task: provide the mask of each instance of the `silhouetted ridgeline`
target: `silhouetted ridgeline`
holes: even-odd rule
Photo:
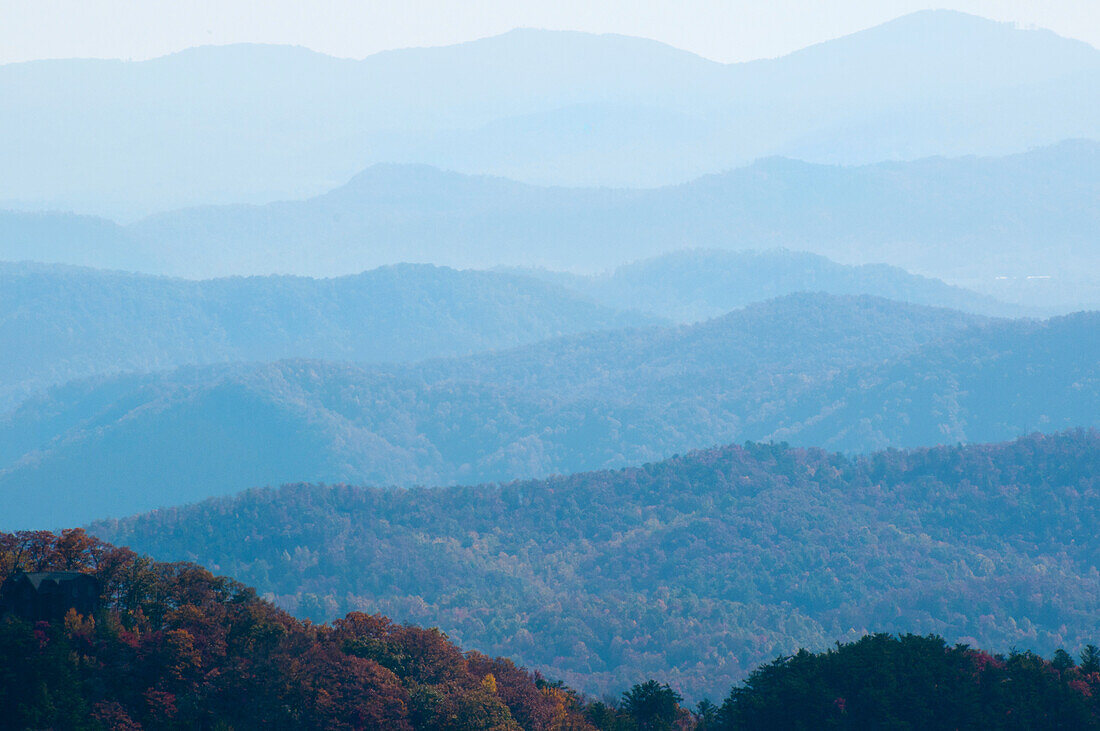
[[[993,287],[998,276],[1054,275],[1064,289],[1084,278],[1098,292],[1093,272],[1100,263],[1091,241],[1100,219],[1093,203],[1100,192],[1100,142],[1082,139],[1007,157],[932,159],[841,167],[773,157],[680,185],[646,190],[543,188],[500,179],[463,175],[429,168],[389,165],[368,169],[340,188],[308,200],[250,207],[204,207],[160,214],[133,224],[128,231],[155,250],[163,263],[157,272],[193,276],[287,272],[315,275],[342,274],[396,261],[427,261],[455,266],[541,265],[570,270],[597,270],[691,246],[735,250],[782,247],[813,252],[846,263],[884,263],[969,286]],[[1063,291],[1066,301],[1073,301],[1074,291]]]
[[[504,269],[564,286],[609,307],[645,312],[685,323],[716,317],[750,304],[798,292],[821,292],[836,295],[872,295],[909,303],[949,308],[989,316],[1020,316],[1039,313],[933,279],[912,274],[885,264],[843,265],[819,255],[782,249],[732,251],[713,249],[694,249],[678,251],[620,266],[610,272],[597,275],[582,275],[529,267]]]
[[[296,614],[321,620],[352,610],[380,611],[399,620],[440,627],[465,646],[514,658],[587,692],[617,691],[650,676],[670,683],[690,698],[719,697],[758,664],[802,647],[817,648],[870,631],[934,633],[989,648],[1029,647],[1048,654],[1059,647],[1078,648],[1100,636],[1098,561],[1100,557],[1100,432],[1076,431],[997,444],[880,452],[859,458],[759,443],[700,451],[643,467],[481,487],[393,490],[299,485],[265,490],[92,526],[93,533],[166,559],[194,559],[253,584]]]
[[[161,370],[177,366],[236,361],[268,361],[283,358],[310,358],[367,363],[411,361],[493,350],[586,331],[706,319],[752,303],[797,292],[887,296],[895,300],[995,316],[1019,316],[1030,311],[888,266],[845,266],[811,254],[778,250],[763,252],[686,251],[637,263],[605,276],[586,277],[532,269],[484,272],[413,264],[394,265],[335,279],[275,276],[194,281],[47,264],[0,262],[0,341],[7,345],[0,353],[0,413],[36,391],[74,379],[115,372]]]
[[[325,626],[298,621],[256,596],[252,589],[191,564],[160,564],[76,532],[0,534],[0,572],[62,570],[94,576],[102,590],[101,606],[89,615],[72,610],[62,619],[32,623],[0,610],[0,724],[5,728],[56,728],[90,730],[209,728],[357,729],[385,731],[694,731],[806,728],[1100,728],[1100,649],[1087,644],[1077,660],[1061,649],[1049,661],[1029,652],[993,655],[964,646],[951,647],[938,637],[874,635],[818,655],[803,651],[758,668],[719,705],[704,700],[688,711],[677,689],[653,680],[638,683],[619,695],[595,702],[508,661],[460,650],[440,631],[395,624],[383,616],[352,613]]]

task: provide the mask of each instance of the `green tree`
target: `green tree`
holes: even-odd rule
[[[642,731],[665,731],[672,728],[681,714],[679,704],[683,698],[667,684],[661,684],[654,680],[649,680],[641,684],[637,684],[622,695],[621,710],[632,718]]]
[[[1068,670],[1075,667],[1075,663],[1071,655],[1063,649],[1060,648],[1055,651],[1051,661],[1052,666],[1061,672]]]
[[[695,727],[696,731],[706,731],[719,728],[720,716],[720,708],[708,699],[703,699],[697,704],[695,712],[696,723]]]
[[[1100,648],[1093,644],[1088,644],[1081,653],[1081,659],[1080,670],[1084,673],[1088,674],[1100,672]]]

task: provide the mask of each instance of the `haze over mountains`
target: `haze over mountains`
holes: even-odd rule
[[[22,525],[59,525],[234,492],[245,487],[305,480],[385,485],[472,483],[635,464],[706,445],[736,440],[777,438],[847,450],[1012,438],[1030,429],[1052,430],[1096,424],[1100,406],[1100,323],[1093,312],[1040,322],[992,322],[971,315],[869,298],[793,295],[693,326],[612,331],[566,337],[495,354],[426,362],[417,366],[368,367],[309,361],[203,367],[75,382],[27,401],[0,419],[0,494],[12,505],[4,519]]]
[[[1019,315],[1029,311],[887,266],[847,267],[814,255],[779,250],[763,252],[690,251],[671,254],[624,267],[608,275],[587,277],[532,269],[484,272],[423,265],[395,265],[335,279],[274,276],[195,281],[55,265],[0,262],[0,339],[6,346],[0,354],[0,413],[21,399],[72,379],[117,372],[162,370],[178,366],[301,358],[371,363],[413,361],[500,349],[562,335],[671,321],[694,322],[752,303],[800,291],[887,296],[916,304],[947,306],[978,314]]]
[[[692,322],[715,317],[756,302],[798,292],[819,292],[842,295],[868,294],[911,303],[948,308],[994,316],[1019,316],[1041,312],[1007,303],[934,279],[918,276],[887,265],[842,265],[818,255],[781,249],[757,251],[685,250],[634,262],[599,275],[582,275],[529,267],[506,270],[560,285],[607,306],[649,313],[682,322]]]
[[[385,166],[371,168],[330,192],[310,200],[255,206],[204,207],[161,214],[123,228],[103,220],[67,215],[0,213],[0,258],[25,259],[193,277],[281,273],[315,276],[347,275],[384,264],[414,261],[461,267],[532,266],[593,272],[687,247],[732,250],[784,248],[809,251],[849,264],[889,264],[1033,307],[1079,308],[1100,302],[1100,248],[1095,235],[1100,225],[1100,142],[1075,141],[1002,158],[931,159],[853,167],[826,166],[775,158],[682,185],[648,190],[544,188],[496,178],[466,176],[425,167]]]
[[[847,164],[938,155],[1006,154],[1071,138],[1100,138],[1100,100],[1086,91],[1100,86],[1100,51],[1084,43],[949,11],[925,11],[776,59],[724,66],[652,41],[619,36],[525,30],[450,47],[389,51],[359,61],[331,58],[299,48],[266,46],[205,47],[143,62],[76,60],[40,61],[0,66],[0,158],[7,162],[0,198],[16,205],[135,217],[143,213],[203,203],[260,202],[319,194],[376,162],[411,162],[551,184],[651,186],[679,182],[772,155]]]
[[[662,319],[600,306],[557,285],[501,272],[460,271],[426,265],[399,265],[336,279],[318,280],[296,277],[262,277],[193,281],[49,265],[0,263],[0,384],[0,414],[23,397],[76,378],[117,372],[161,370],[191,364],[307,358],[369,363],[414,361],[426,358],[472,354],[590,330],[654,324]]]
[[[0,725],[119,727],[235,724],[253,700],[276,727],[420,728],[436,731],[705,730],[734,727],[764,706],[781,717],[795,696],[817,726],[896,727],[905,719],[973,719],[1085,719],[1100,728],[1100,651],[1097,647],[1100,544],[1100,49],[952,11],[925,11],[778,58],[726,66],[638,37],[524,29],[455,46],[392,51],[353,61],[279,45],[203,47],[140,63],[73,59],[0,65],[0,577],[62,568],[100,575],[103,611],[42,627],[35,607],[0,587]],[[719,694],[776,655],[882,632],[940,633],[946,638],[877,636],[819,655],[776,661],[734,690],[722,711],[702,703],[692,715],[676,699]],[[77,529],[53,537],[39,530],[81,526],[164,559],[202,561],[266,592],[97,543]],[[366,614],[325,625],[349,609],[441,628],[456,639]],[[642,721],[645,692],[664,698],[664,721]],[[535,676],[477,652],[505,653],[546,673]]]

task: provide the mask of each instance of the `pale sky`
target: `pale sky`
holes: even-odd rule
[[[358,58],[391,48],[448,44],[503,33],[517,26],[617,33],[651,38],[724,62],[777,56],[819,41],[844,35],[923,8],[945,7],[1030,27],[1041,27],[1100,46],[1100,0],[942,0],[930,3],[918,0],[561,0],[100,0],[0,0],[0,63],[46,58],[83,57],[143,59],[197,45],[254,42],[300,45],[335,56]]]

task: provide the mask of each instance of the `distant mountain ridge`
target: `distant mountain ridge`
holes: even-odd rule
[[[992,316],[1019,316],[1035,312],[929,278],[917,276],[888,265],[844,266],[818,255],[781,249],[735,251],[684,250],[628,264],[601,275],[582,275],[528,267],[503,269],[567,287],[607,306],[653,314],[682,322],[693,322],[715,317],[746,305],[795,292],[820,292],[838,295],[872,295],[915,304],[943,307]]]
[[[847,450],[1012,438],[1028,428],[1048,430],[1095,425],[1100,408],[1098,316],[1091,312],[1044,322],[1005,322],[874,298],[802,294],[756,305],[698,325],[583,334],[491,354],[393,367],[368,367],[307,361],[184,368],[176,371],[74,382],[26,402],[0,419],[0,494],[12,502],[6,519],[19,526],[64,524],[233,492],[251,486],[307,480],[375,484],[443,484],[504,480],[645,462],[708,444],[771,437]],[[49,496],[68,485],[81,485],[59,506]]]
[[[76,378],[130,371],[160,370],[190,364],[308,358],[374,363],[412,361],[498,349],[584,331],[656,324],[660,318],[612,310],[552,284],[503,273],[464,271],[426,265],[397,265],[341,278],[321,280],[298,277],[256,277],[193,281],[60,266],[0,263],[0,405],[0,413],[15,405],[21,398]]]
[[[4,520],[14,527],[50,526],[135,512],[260,486],[307,480],[380,485],[449,484],[507,480],[642,463],[710,444],[746,439],[776,439],[849,451],[1009,439],[1028,431],[1100,426],[1100,313],[1085,313],[1044,321],[998,321],[868,297],[792,295],[693,326],[643,328],[576,335],[491,354],[389,367],[302,361],[183,368],[159,373],[98,378],[57,387],[0,417],[0,498],[6,502]]]
[[[359,61],[332,58],[298,48],[263,46],[203,47],[144,62],[76,60],[42,61],[0,66],[0,156],[9,161],[9,174],[0,184],[0,200],[123,217],[205,203],[253,203],[316,195],[375,162],[418,163],[553,184],[654,186],[679,182],[776,154],[824,162],[860,163],[934,155],[1005,154],[1076,137],[1100,139],[1100,104],[1089,91],[1100,78],[1100,51],[1084,43],[949,11],[924,11],[776,59],[724,66],[647,39],[528,29],[452,46],[383,52]]]
[[[888,264],[1029,306],[1081,309],[1100,303],[1100,252],[1094,234],[1100,227],[1100,143],[1080,140],[1006,157],[933,159],[852,167],[821,165],[776,158],[681,185],[647,190],[546,188],[485,176],[469,176],[422,166],[376,166],[360,173],[351,182],[312,199],[255,206],[202,207],[157,215],[124,228],[69,216],[50,234],[27,240],[25,214],[0,215],[0,258],[33,255],[40,260],[98,266],[97,255],[115,264],[127,251],[137,251],[126,268],[193,277],[281,273],[327,276],[357,272],[384,264],[413,261],[461,267],[535,266],[576,271],[598,271],[686,248],[733,250],[784,248],[812,252],[845,264]],[[97,239],[105,227],[118,237],[114,243]]]

